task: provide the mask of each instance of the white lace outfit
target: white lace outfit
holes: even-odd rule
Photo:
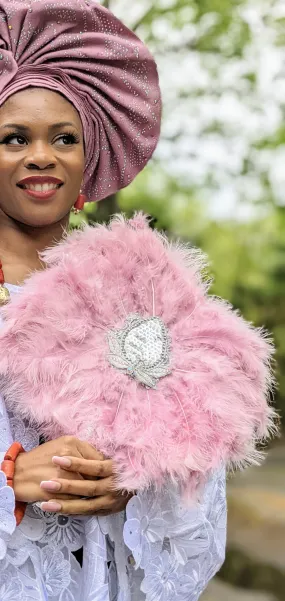
[[[225,474],[222,470],[214,474],[207,485],[202,503],[191,509],[185,509],[177,493],[171,486],[159,496],[150,491],[133,497],[124,512],[108,517],[71,517],[43,512],[36,505],[28,505],[24,519],[16,529],[14,514],[14,492],[7,485],[5,475],[0,470],[0,601],[197,601],[210,580],[220,567],[224,559],[226,535],[226,513]],[[39,433],[29,427],[25,422],[15,415],[8,415],[3,400],[0,395],[0,462],[13,441],[20,441],[27,451],[39,445]],[[71,552],[83,548],[83,568]],[[11,293],[17,292],[17,288],[9,285]]]

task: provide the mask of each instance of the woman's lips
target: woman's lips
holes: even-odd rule
[[[51,198],[56,195],[57,191],[63,186],[61,185],[56,188],[48,190],[42,191],[25,188],[20,187],[24,193],[30,197],[31,198],[33,198],[37,200],[47,200]]]

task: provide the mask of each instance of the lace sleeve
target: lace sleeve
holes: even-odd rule
[[[4,473],[0,470],[0,561],[2,561],[6,554],[7,543],[10,537],[14,532],[16,525],[14,514],[15,502],[14,493],[12,489],[7,486],[6,477]],[[9,421],[3,400],[0,395],[0,463],[1,463],[7,450],[13,441],[10,428]]]
[[[226,515],[225,470],[221,471],[213,475],[205,487],[203,502],[190,509],[184,506],[176,491],[170,490],[159,496],[154,491],[135,496],[127,505],[127,517],[124,528],[124,540],[127,547],[131,551],[136,570],[142,571],[142,580],[139,588],[145,595],[146,601],[197,601],[211,579],[220,568],[224,560],[226,539]]]
[[[5,474],[0,470],[0,562],[5,557],[7,548],[7,543],[14,531],[16,526],[16,521],[14,515],[15,502],[14,493],[11,487],[7,486]]]
[[[7,544],[16,527],[16,522],[14,514],[15,502],[14,491],[7,484],[6,477],[4,473],[0,471],[0,561],[2,561],[6,554]],[[0,395],[0,463],[1,463],[7,450],[13,441],[8,417],[2,397]]]

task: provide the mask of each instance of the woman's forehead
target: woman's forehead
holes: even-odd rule
[[[23,123],[28,126],[31,123],[47,124],[52,125],[58,123],[65,123],[70,126],[81,128],[82,126],[81,120],[77,110],[72,104],[59,93],[42,88],[30,88],[20,91],[10,97],[0,108],[0,127],[7,119]]]

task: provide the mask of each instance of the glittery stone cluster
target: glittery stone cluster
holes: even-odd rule
[[[119,330],[111,330],[108,334],[108,339],[110,351],[109,361],[112,366],[124,372],[148,388],[155,388],[160,378],[170,374],[170,335],[166,326],[161,318],[157,317],[143,317],[137,314],[130,314],[127,318],[123,328]]]

